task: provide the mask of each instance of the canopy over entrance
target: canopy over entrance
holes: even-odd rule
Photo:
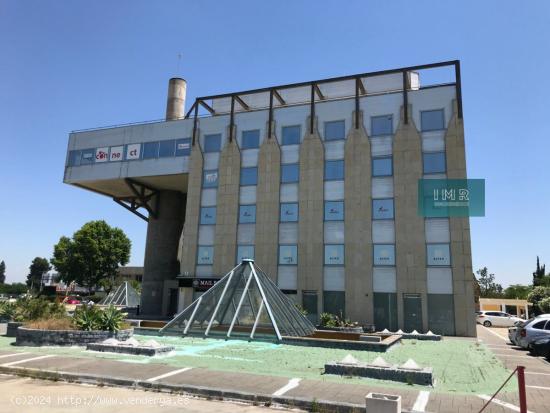
[[[271,279],[251,260],[244,260],[227,274],[211,288],[181,312],[159,332],[164,333],[179,333],[185,335],[193,335],[222,337],[275,338],[280,341],[283,336],[307,336],[313,333],[316,327],[299,311],[291,300],[283,294]]]
[[[102,305],[110,305],[128,307],[137,307],[140,303],[140,294],[129,284],[130,283],[126,281],[119,286],[116,290],[112,291],[97,304]]]

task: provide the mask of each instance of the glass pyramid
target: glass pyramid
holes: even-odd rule
[[[109,305],[129,307],[137,307],[140,303],[140,294],[128,283],[130,282],[125,281],[115,290],[111,292],[98,303],[100,305]]]
[[[271,279],[251,260],[244,260],[227,274],[205,293],[192,303],[160,330],[161,334],[165,333],[211,337],[220,337],[265,338],[281,340],[283,336],[307,336],[313,333],[316,327],[299,311],[291,300],[283,294]]]

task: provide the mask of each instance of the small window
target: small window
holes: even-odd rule
[[[237,264],[241,263],[244,259],[254,259],[254,255],[255,249],[253,245],[239,245],[237,248]]]
[[[297,256],[297,245],[279,245],[279,265],[295,265],[298,263]]]
[[[243,131],[242,134],[242,149],[250,149],[259,148],[259,144],[260,132],[259,130],[251,130],[249,131]]]
[[[430,266],[450,266],[450,251],[449,244],[427,244],[427,256],[428,260],[427,265]],[[497,317],[501,315],[497,313]]]
[[[395,246],[387,244],[375,244],[373,246],[374,266],[395,266]]]
[[[393,176],[393,163],[391,157],[385,157],[381,158],[372,158],[372,176],[376,177],[377,176]]]
[[[256,185],[257,185],[257,177],[258,179],[257,167],[249,167],[247,168],[241,168],[240,183],[241,186]]]
[[[216,223],[216,207],[202,207],[200,211],[200,224],[203,225],[212,225]]]
[[[337,160],[335,161],[325,161],[325,180],[344,180],[344,160]]]
[[[197,265],[212,264],[213,264],[213,257],[214,247],[210,246],[199,246],[198,249],[198,254]]]
[[[71,150],[69,153],[68,162],[68,166],[76,166],[80,165],[80,161],[81,151],[77,150]]]
[[[298,221],[298,203],[282,203],[280,206],[280,221],[283,222],[294,222]]]
[[[423,153],[423,164],[424,174],[439,173],[446,173],[446,167],[445,152],[440,152],[438,153]]]
[[[325,245],[324,250],[324,265],[344,265],[344,245]]]
[[[371,117],[371,136],[388,135],[393,135],[393,115],[384,115],[380,116]]]
[[[203,171],[203,188],[216,188],[218,185],[218,171],[216,170],[211,170],[209,171]]]
[[[299,180],[299,164],[287,164],[281,166],[281,182],[283,183],[287,183],[298,182]]]
[[[377,220],[378,219],[394,219],[394,206],[393,199],[374,199],[372,202],[373,207],[372,208],[373,219]]]
[[[296,125],[292,126],[282,126],[282,145],[289,145],[300,144],[301,136],[301,129],[300,125]]]
[[[239,223],[255,223],[256,215],[256,205],[241,205],[239,208]]]
[[[445,129],[444,113],[443,108],[439,110],[435,110],[423,111],[421,113],[421,130],[424,131],[442,130]]]
[[[533,324],[532,328],[535,329],[541,329],[541,330],[545,328],[546,320],[542,321],[540,321],[536,323]]]
[[[186,138],[184,139],[180,139],[176,140],[176,148],[175,155],[178,156],[189,156],[191,151],[191,138]]]
[[[167,141],[162,141],[160,142],[159,153],[159,157],[173,157],[175,153],[175,140],[165,140]]]
[[[95,149],[86,149],[81,151],[81,156],[80,163],[81,165],[90,164],[94,163],[95,157]]]
[[[341,140],[345,139],[345,123],[344,119],[339,121],[332,121],[324,123],[325,133],[325,141],[337,140]]]
[[[324,217],[325,221],[344,221],[344,201],[325,201],[324,210]]]
[[[205,153],[212,152],[219,152],[221,149],[221,134],[214,134],[212,135],[205,135],[204,140],[204,151]]]
[[[159,142],[145,142],[143,146],[143,159],[149,159],[158,158],[159,152]]]

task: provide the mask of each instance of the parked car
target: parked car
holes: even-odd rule
[[[523,321],[521,318],[511,315],[507,313],[495,311],[480,311],[477,317],[477,323],[481,324],[486,327],[492,327],[490,326],[501,327],[510,327],[515,325],[515,323]]]
[[[523,322],[519,322],[521,323],[517,323],[516,326],[508,328],[508,337],[511,343],[517,346],[518,345],[517,340],[517,335],[518,337],[520,327],[525,323]]]
[[[550,314],[545,314],[536,317],[526,322],[520,327],[518,327],[517,344],[523,348],[528,349],[530,344],[539,339],[550,337]]]
[[[530,353],[536,356],[540,356],[545,357],[550,360],[550,336],[548,337],[540,338],[535,340],[529,345],[529,349]],[[550,320],[547,322],[550,323]]]
[[[81,303],[81,302],[78,297],[74,296],[67,296],[63,301],[64,304],[70,304],[77,305]]]

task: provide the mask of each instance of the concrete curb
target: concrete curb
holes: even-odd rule
[[[309,411],[317,411],[339,413],[365,413],[365,406],[349,403],[324,400],[318,400],[296,397],[274,396],[263,394],[258,394],[231,390],[189,385],[176,385],[160,383],[153,383],[145,381],[90,374],[84,374],[47,370],[43,370],[32,368],[0,366],[0,373],[45,380],[60,381],[71,383],[82,383],[103,386],[124,387],[128,388],[167,393],[178,393],[206,399],[244,402],[256,405],[278,405],[290,408],[297,408]]]

